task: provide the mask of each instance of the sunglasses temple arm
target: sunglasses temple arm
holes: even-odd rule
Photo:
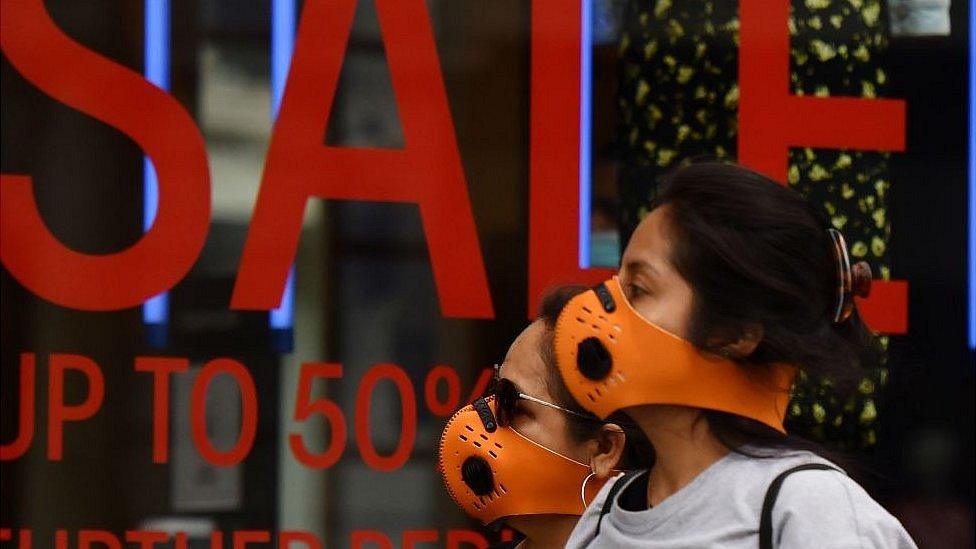
[[[518,396],[523,399],[533,402],[574,415],[581,418],[590,419],[590,418],[584,415],[577,412],[543,400],[527,395],[523,393],[518,393]]]

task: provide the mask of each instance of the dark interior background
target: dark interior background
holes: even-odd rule
[[[228,307],[248,218],[214,215],[206,247],[190,275],[173,289],[170,337],[163,348],[149,346],[138,309],[95,314],[69,310],[35,297],[4,271],[0,275],[0,382],[0,441],[12,441],[17,430],[20,353],[36,352],[38,363],[34,443],[24,457],[0,464],[0,527],[34,529],[36,546],[52,546],[54,529],[97,528],[120,532],[163,519],[207,519],[210,528],[223,530],[303,527],[322,533],[326,546],[347,546],[352,530],[380,529],[396,542],[404,529],[475,527],[453,505],[436,475],[434,449],[444,420],[419,405],[417,441],[409,464],[394,474],[366,469],[351,439],[342,462],[311,480],[317,498],[305,504],[292,493],[279,443],[290,428],[285,373],[298,361],[342,361],[348,382],[333,383],[320,393],[336,400],[351,419],[356,380],[376,362],[395,362],[407,371],[415,387],[422,388],[425,373],[434,364],[451,364],[460,372],[465,393],[481,370],[499,358],[525,321],[528,148],[529,3],[524,1],[432,0],[428,3],[496,313],[492,321],[448,320],[440,316],[418,209],[409,205],[330,202],[316,207],[323,222],[305,229],[299,251],[299,272],[315,273],[298,282],[300,303],[320,316],[310,316],[291,356],[276,354],[264,313],[231,312]],[[910,333],[891,339],[892,376],[883,409],[880,444],[860,457],[874,469],[868,487],[922,538],[957,524],[971,535],[973,527],[973,375],[976,359],[966,340],[966,256],[968,4],[953,1],[951,37],[893,39],[888,54],[892,96],[908,100],[908,152],[892,157],[893,277],[910,281]],[[141,151],[119,132],[54,101],[27,83],[4,58],[0,65],[3,173],[31,173],[43,219],[62,241],[81,252],[106,253],[134,243],[141,233]],[[172,490],[177,467],[151,464],[151,380],[131,368],[136,355],[186,356],[196,364],[222,355],[240,359],[256,379],[261,411],[256,446],[240,468],[238,504],[232,509],[188,511],[175,507]],[[200,120],[204,56],[214,51],[221,63],[254,79],[267,79],[269,1],[227,3],[216,0],[173,0],[172,94]],[[328,134],[322,140],[337,144],[398,147],[402,140],[371,1],[362,1],[357,15]],[[46,357],[57,352],[79,353],[96,359],[105,375],[106,400],[94,419],[66,427],[64,461],[46,460]],[[45,3],[57,24],[78,42],[138,72],[142,70],[142,10],[140,2],[51,0]],[[400,420],[396,392],[383,385],[374,394],[373,437],[379,451],[392,450]],[[240,137],[203,128],[209,151],[234,147]],[[68,378],[68,401],[83,398],[85,382]]]

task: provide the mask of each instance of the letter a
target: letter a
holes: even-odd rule
[[[356,0],[307,0],[304,6],[287,84],[269,150],[264,175],[232,299],[232,308],[264,310],[277,307],[297,247],[305,205],[309,196],[330,199],[417,203],[420,209],[442,311],[447,317],[492,318],[491,300],[427,10],[423,0],[376,0],[376,4],[405,140],[403,150],[322,146],[354,15]]]

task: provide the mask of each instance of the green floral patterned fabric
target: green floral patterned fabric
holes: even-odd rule
[[[736,158],[738,91],[737,81],[738,2],[733,0],[631,0],[627,5],[620,45],[617,147],[621,162],[621,231],[624,242],[647,211],[647,205],[654,194],[656,176],[696,157]],[[791,38],[791,87],[796,95],[877,97],[884,95],[888,78],[881,59],[889,41],[882,0],[793,0],[789,27]],[[885,207],[889,185],[887,153],[805,148],[790,150],[788,184],[824,208],[834,226],[845,233],[853,258],[868,261],[877,277],[890,278],[887,250],[891,227]],[[795,385],[788,416],[790,430],[806,437],[846,448],[861,448],[875,445],[878,392],[885,382],[887,370],[865,371],[856,399],[842,399],[828,380],[813,380],[802,374]]]

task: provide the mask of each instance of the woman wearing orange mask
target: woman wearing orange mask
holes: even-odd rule
[[[870,333],[854,309],[853,295],[867,295],[871,276],[866,264],[852,264],[842,236],[804,198],[761,175],[733,164],[703,163],[682,168],[665,183],[651,212],[638,226],[624,253],[619,276],[570,301],[558,319],[555,340],[559,370],[575,399],[601,417],[622,409],[645,433],[655,449],[656,459],[643,465],[647,469],[605,486],[581,519],[566,547],[812,547],[915,547],[904,528],[839,467],[817,454],[813,445],[787,435],[783,426],[791,382],[798,369],[843,387],[877,356]]]
[[[613,422],[601,420],[575,403],[557,373],[554,359],[552,331],[559,312],[570,298],[585,291],[586,287],[565,287],[552,294],[544,301],[540,317],[522,332],[512,344],[503,362],[496,366],[496,375],[486,397],[459,411],[449,422],[442,435],[440,451],[441,472],[449,492],[462,509],[484,523],[496,525],[503,522],[518,532],[519,536],[505,547],[563,547],[582,512],[603,484],[623,468],[643,463],[650,459],[649,446],[639,431]]]

